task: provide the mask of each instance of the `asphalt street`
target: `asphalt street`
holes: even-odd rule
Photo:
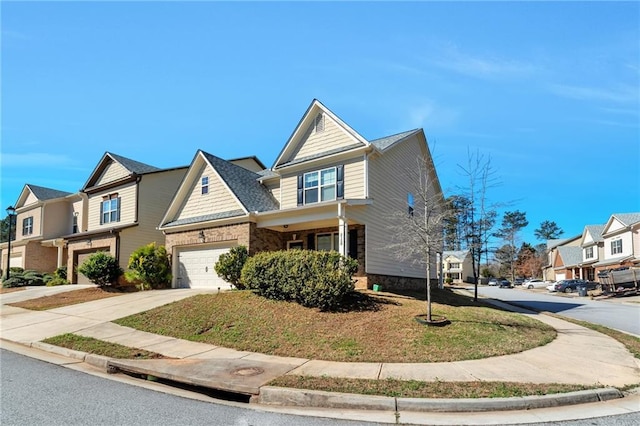
[[[478,291],[479,295],[517,304],[521,306],[529,307],[535,310],[551,312],[571,318],[586,321],[640,336],[640,303],[632,303],[637,298],[619,298],[615,300],[592,300],[588,297],[580,297],[575,294],[564,294],[550,293],[545,290],[529,290],[516,287],[511,289],[488,286],[479,286]],[[473,286],[468,286],[468,290],[473,292]]]

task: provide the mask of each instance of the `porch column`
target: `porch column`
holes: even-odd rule
[[[346,257],[348,254],[348,226],[345,215],[345,207],[342,203],[338,203],[338,222],[339,220],[338,229],[338,251],[341,255]]]
[[[63,266],[63,261],[64,247],[64,241],[60,240],[55,240],[54,244],[57,248],[57,268],[59,268]]]

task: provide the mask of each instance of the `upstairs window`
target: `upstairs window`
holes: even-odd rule
[[[324,121],[324,116],[321,112],[316,116],[314,124],[314,129],[316,133],[319,133],[324,131],[325,124]]]
[[[456,269],[460,268],[460,263],[451,263],[449,264],[450,268],[451,269]]]
[[[22,234],[24,236],[33,234],[33,217],[28,217],[23,219],[23,223]]]
[[[336,167],[331,168],[304,174],[304,204],[309,204],[326,201],[331,201],[336,199]]]
[[[594,252],[593,247],[588,247],[586,248],[585,249],[585,259],[590,259],[594,257]]]
[[[73,216],[72,229],[72,233],[74,233],[74,234],[79,232],[78,223],[78,215],[76,211]]]
[[[101,204],[101,224],[111,223],[120,221],[120,198],[117,193],[103,197],[103,200]]]
[[[618,239],[611,242],[611,251],[612,255],[619,254],[621,254],[623,250],[622,245],[622,240],[620,239]]]
[[[204,195],[209,193],[209,180],[207,176],[203,176],[201,179],[201,194]]]
[[[407,208],[408,214],[409,216],[413,216],[414,212],[414,205],[415,205],[414,201],[414,197],[412,193],[408,193],[407,196]]]

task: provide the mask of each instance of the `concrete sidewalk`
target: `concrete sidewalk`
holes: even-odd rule
[[[308,397],[297,398],[283,394],[278,402],[269,401],[267,388],[261,389],[268,381],[283,374],[372,379],[392,378],[406,380],[433,381],[487,381],[577,384],[618,387],[640,383],[640,361],[632,356],[622,344],[607,336],[574,324],[550,316],[533,313],[516,307],[510,308],[555,327],[559,336],[550,344],[520,353],[478,360],[419,364],[334,362],[272,356],[235,350],[148,333],[117,325],[109,321],[150,309],[200,293],[209,292],[189,289],[176,289],[140,292],[44,311],[31,311],[5,305],[18,299],[17,292],[0,296],[1,331],[3,339],[73,357],[84,357],[71,351],[39,343],[43,339],[65,333],[74,333],[107,341],[159,353],[175,359],[167,360],[107,360],[105,365],[124,371],[147,374],[186,383],[250,395],[263,394],[262,402],[295,404],[299,401],[311,401]],[[596,401],[611,398],[611,394],[598,394],[592,391],[590,395]],[[582,394],[565,403],[588,402]],[[494,409],[499,401],[495,399],[486,403]],[[553,396],[552,406],[559,404],[560,398]],[[502,402],[504,409],[515,409],[505,402]],[[360,408],[365,406],[361,398],[357,404]]]

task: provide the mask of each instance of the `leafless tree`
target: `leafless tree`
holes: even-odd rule
[[[496,209],[499,205],[490,203],[487,190],[498,185],[498,181],[492,168],[490,157],[485,157],[478,152],[474,154],[469,150],[466,166],[458,165],[463,175],[467,180],[467,186],[461,187],[462,194],[468,201],[468,210],[465,215],[464,234],[467,249],[471,252],[474,286],[474,300],[477,300],[481,261],[484,254],[486,263],[488,265],[489,240],[491,236],[491,230],[495,224],[497,214]]]
[[[389,213],[389,228],[392,237],[387,249],[398,259],[404,261],[409,260],[424,267],[426,274],[427,322],[432,322],[431,303],[431,284],[430,280],[438,253],[441,254],[443,249],[443,227],[446,219],[452,210],[445,208],[445,201],[435,171],[434,164],[430,157],[422,157],[417,159],[415,164],[405,170],[406,176],[413,185],[406,202],[398,205],[405,207]]]

